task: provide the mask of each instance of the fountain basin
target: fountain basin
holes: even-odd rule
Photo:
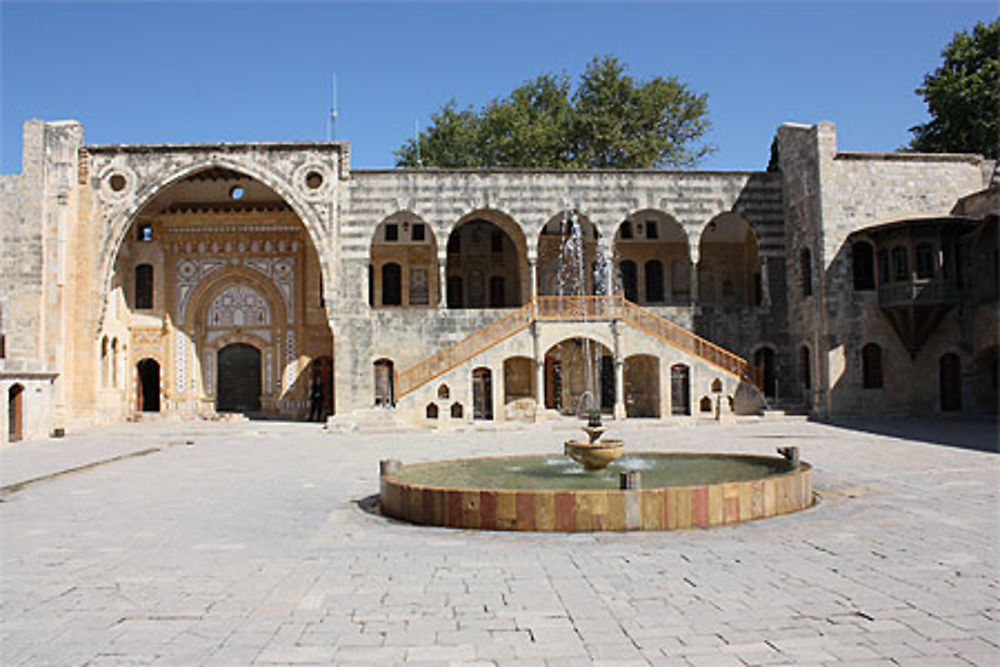
[[[622,456],[623,450],[623,441],[608,438],[590,442],[586,442],[575,440],[569,440],[564,443],[564,453],[590,470],[605,469],[609,464]]]
[[[803,461],[796,464],[783,458],[747,455],[687,453],[630,453],[602,470],[591,471],[565,457],[531,456],[454,460],[403,466],[381,477],[380,501],[383,514],[420,525],[497,530],[574,532],[688,529],[727,525],[799,511],[812,505],[812,467]],[[642,472],[642,487],[637,490],[618,490],[618,473],[637,469]]]

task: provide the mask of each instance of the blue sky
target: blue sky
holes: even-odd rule
[[[761,169],[766,165],[771,137],[780,122],[836,122],[841,150],[893,150],[909,141],[908,127],[927,120],[923,100],[913,93],[925,74],[940,64],[940,51],[956,31],[996,17],[997,2],[834,3],[800,2],[734,3],[416,3],[378,4],[370,3],[10,3],[0,5],[2,25],[2,172],[20,170],[21,124],[28,118],[81,120],[87,143],[324,140],[334,70],[339,80],[338,138],[351,141],[354,168],[392,167],[393,151],[449,99],[478,106],[542,72],[563,70],[576,79],[592,56],[611,52],[627,63],[633,76],[675,75],[697,92],[708,92],[712,131],[709,139],[719,150],[700,165],[706,169]]]

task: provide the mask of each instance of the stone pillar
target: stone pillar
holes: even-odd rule
[[[616,420],[622,419],[626,419],[626,411],[624,401],[624,391],[623,370],[624,364],[622,359],[616,356],[614,363],[615,367],[615,395],[614,416]]]
[[[437,307],[440,309],[447,309],[447,255],[446,250],[443,254],[439,248],[438,255],[438,290],[439,298]]]
[[[531,324],[531,328],[533,348],[533,357],[535,365],[535,378],[536,418],[538,413],[545,409],[545,373],[544,352],[541,348],[540,335],[540,324],[536,321]]]
[[[624,364],[622,347],[621,342],[621,331],[617,321],[613,320],[610,324],[613,342],[613,348],[615,380],[614,413],[615,420],[626,419],[626,411],[624,401],[624,381],[623,374]]]
[[[529,255],[528,257],[530,280],[529,298],[534,298],[537,294],[538,283],[537,280],[537,255]]]
[[[503,362],[501,360],[499,372],[492,368],[492,389],[493,411],[493,417],[494,421],[505,421],[504,384]]]
[[[700,305],[699,300],[699,291],[698,287],[699,281],[699,273],[700,251],[699,240],[696,235],[693,239],[689,237],[689,244],[691,255],[691,267],[689,279],[689,284],[690,302],[692,307]]]

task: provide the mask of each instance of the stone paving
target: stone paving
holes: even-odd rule
[[[2,567],[0,571],[0,664],[14,665],[246,665],[250,664],[605,665],[1000,665],[1000,469],[996,422],[858,422],[835,426],[800,421],[684,426],[634,425],[614,430],[630,448],[772,453],[778,445],[797,444],[814,467],[819,506],[803,513],[733,527],[666,533],[541,534],[495,533],[415,527],[365,512],[357,502],[377,492],[378,459],[392,457],[406,462],[472,455],[561,451],[560,442],[572,433],[564,423],[515,430],[330,434],[313,424],[246,422],[233,424],[165,422],[122,425],[54,441],[18,443],[0,448]],[[9,485],[115,456],[117,460],[18,488]]]

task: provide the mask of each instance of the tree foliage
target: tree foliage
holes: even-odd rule
[[[454,99],[432,115],[430,127],[419,133],[419,152],[416,140],[410,139],[395,152],[397,166],[554,168],[558,169],[691,167],[714,149],[702,141],[709,128],[707,94],[698,95],[674,77],[656,77],[640,83],[627,74],[625,66],[612,56],[592,59],[574,91],[567,76],[545,73],[519,86],[506,97],[493,99],[478,112],[470,108],[458,111]]]
[[[909,147],[912,151],[978,153],[994,159],[1000,158],[1000,17],[989,24],[977,23],[971,31],[959,31],[942,52],[943,64],[934,71],[925,76],[923,86],[915,91],[926,100],[931,121],[909,129],[914,135]]]

